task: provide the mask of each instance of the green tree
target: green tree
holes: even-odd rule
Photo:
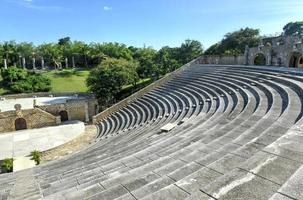
[[[195,40],[189,40],[189,39],[182,43],[182,44],[179,51],[179,57],[181,64],[185,64],[202,55],[203,51],[203,47],[201,43],[199,41]]]
[[[155,62],[157,66],[157,75],[165,75],[165,74],[175,70],[176,69],[181,66],[181,64],[178,60],[179,50],[179,48],[171,48],[167,46],[165,46],[158,51],[155,57]]]
[[[137,72],[140,78],[142,78],[151,77],[155,71],[156,66],[154,60],[155,60],[156,52],[155,50],[149,47],[150,48],[139,48],[133,49],[133,58],[140,63],[137,69]]]
[[[67,46],[71,44],[71,40],[70,37],[63,37],[65,38],[60,38],[58,41],[58,45],[63,46]]]
[[[46,61],[48,65],[53,66],[56,68],[56,69],[61,67],[61,63],[63,60],[63,56],[61,48],[60,49],[59,45],[51,43],[47,43],[49,44],[45,44],[38,46],[37,51],[38,49],[38,54],[42,56]]]
[[[124,59],[119,59],[109,58],[104,60],[100,65],[91,71],[87,80],[87,85],[90,91],[94,93],[99,100],[102,105],[106,106],[110,104],[115,100],[115,96],[121,91],[123,86],[129,84],[135,84],[138,78],[136,70],[138,64],[132,61],[128,61]]]
[[[36,52],[35,46],[31,43],[22,42],[22,43],[17,44],[16,49],[17,47],[17,54],[19,58],[17,63],[19,63],[19,66],[22,66],[22,63],[21,58],[25,58],[27,61],[31,61],[32,57],[33,57],[33,53]],[[28,67],[31,66],[31,62],[27,62]]]
[[[27,75],[27,71],[16,67],[8,67],[8,69],[2,71],[1,75],[2,75],[4,82],[7,85],[11,85],[16,82],[20,80],[25,79]]]
[[[258,29],[244,28],[246,29],[241,29],[237,31],[231,33],[227,33],[223,39],[218,43],[214,45],[213,45],[208,49],[205,52],[206,55],[228,55],[232,54],[236,55],[243,54],[245,51],[246,44],[247,45],[251,47],[257,46],[260,43],[261,39],[260,32]]]
[[[285,25],[283,29],[284,33],[284,35],[289,36],[299,35],[303,35],[303,21],[299,21],[295,22],[291,22]]]
[[[106,55],[109,57],[118,59],[122,58],[128,60],[132,60],[132,51],[129,49],[128,49],[126,45],[117,43],[105,43],[100,46],[100,50]]]
[[[7,60],[7,65],[10,66],[16,66],[18,61],[18,57],[17,45],[15,41],[7,41],[2,44],[3,55],[4,54],[3,58]]]

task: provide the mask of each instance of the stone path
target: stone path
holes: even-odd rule
[[[41,163],[45,163],[50,161],[59,159],[69,154],[71,154],[82,150],[88,146],[94,141],[97,134],[97,129],[95,125],[87,125],[86,124],[84,133],[83,133],[76,138],[64,144],[52,149],[42,152],[41,161]]]
[[[29,155],[31,151],[36,150],[41,151],[45,151],[61,145],[72,140],[84,132],[85,126],[83,122],[77,121],[72,121],[59,126],[50,127],[37,129],[32,129],[13,132],[8,133],[0,134],[0,160],[6,158],[25,156]]]

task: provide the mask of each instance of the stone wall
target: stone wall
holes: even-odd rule
[[[78,100],[67,100],[67,102],[63,104],[57,104],[41,106],[36,106],[39,108],[43,110],[56,116],[59,116],[61,111],[66,111],[68,115],[68,120],[77,120],[85,122],[91,121],[93,116],[97,114],[97,108],[98,102],[94,99],[86,99],[80,100],[76,99]]]
[[[0,133],[2,132],[6,132],[15,131],[15,123],[16,119],[20,119],[21,118],[25,120],[26,121],[26,125],[28,129],[36,128],[40,128],[48,126],[53,126],[57,125],[61,123],[60,117],[57,117],[38,108],[33,108],[35,109],[30,109],[26,110],[16,109],[15,111],[1,112],[0,115]]]
[[[196,59],[185,65],[173,72],[168,74],[162,78],[158,80],[146,87],[142,89],[130,96],[121,101],[107,109],[103,111],[97,115],[93,117],[93,123],[95,124],[99,121],[103,120],[104,119],[113,113],[128,105],[131,102],[141,97],[145,94],[169,81],[170,80],[179,74],[184,70],[192,65],[192,64],[197,63],[198,63],[198,59]]]
[[[263,38],[263,44],[261,44],[257,47],[253,47],[249,48],[247,47],[244,55],[234,56],[229,56],[203,55],[198,59],[200,64],[207,64],[230,65],[254,65],[258,64],[255,61],[257,56],[261,56],[265,58],[265,62],[261,65],[268,66],[293,67],[303,67],[303,40],[302,36],[298,36],[288,37],[279,36],[274,38]],[[295,59],[295,65],[291,64],[293,59]],[[302,63],[300,63],[300,59],[302,59]]]
[[[246,60],[244,55],[242,56],[208,56],[204,55],[206,56],[201,56],[198,60],[199,64],[210,64],[227,65],[244,65],[246,64]]]
[[[92,99],[96,98],[91,94],[87,93],[55,93],[47,92],[44,92],[40,93],[30,93],[14,94],[4,95],[0,96],[3,97],[7,99],[11,99],[26,98],[30,98],[34,96],[39,97],[47,97],[51,96],[58,97],[72,96],[76,95],[80,97],[84,97],[88,99]]]
[[[299,36],[296,37],[280,37],[272,38],[271,41],[257,47],[250,48],[248,53],[249,55],[249,64],[251,65],[255,65],[254,61],[257,55],[259,54],[263,55],[266,59],[266,65],[271,66],[275,66],[292,67],[294,67],[290,65],[292,57],[292,56],[297,55],[302,58],[303,54],[303,38]]]

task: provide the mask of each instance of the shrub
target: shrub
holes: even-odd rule
[[[17,82],[12,85],[11,88],[14,92],[19,92],[23,93],[30,92],[48,92],[51,88],[51,82],[49,78],[44,75],[40,74],[31,74],[24,79]]]
[[[41,152],[40,152],[36,150],[34,151],[30,153],[32,154],[30,154],[32,158],[32,161],[33,159],[36,163],[36,165],[39,165],[41,160]]]
[[[29,73],[25,70],[15,67],[10,67],[7,69],[5,69],[1,71],[1,76],[3,77],[3,81],[2,82],[10,89],[14,92],[19,93],[40,92],[46,92],[50,91],[51,87],[51,80],[46,76],[42,74],[30,73]]]
[[[4,160],[1,167],[2,167],[2,170],[3,168],[5,172],[12,172],[13,170],[13,163],[14,159],[12,158],[8,158],[4,159]]]
[[[27,75],[27,71],[16,67],[10,67],[7,69],[3,69],[1,72],[1,74],[3,78],[6,85],[10,85],[20,80],[25,79]]]

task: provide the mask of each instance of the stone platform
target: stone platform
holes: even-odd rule
[[[0,160],[7,158],[23,156],[29,155],[31,151],[35,150],[44,151],[51,149],[68,142],[72,140],[84,132],[85,126],[83,122],[76,121],[72,121],[59,126],[36,129],[18,131],[14,132],[6,133],[0,135]]]

